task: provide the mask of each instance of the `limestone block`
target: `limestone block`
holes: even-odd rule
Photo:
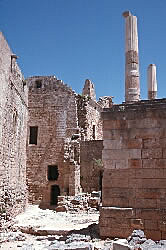
[[[132,233],[132,229],[125,228],[121,228],[120,226],[118,227],[100,227],[100,237],[103,238],[111,237],[116,238],[114,237],[122,238],[126,238]]]
[[[108,218],[112,217],[116,218],[120,217],[118,218],[133,218],[135,216],[135,212],[133,208],[129,208],[128,206],[128,208],[112,207],[106,207],[102,206],[100,209],[100,214],[101,218]]]
[[[161,211],[158,209],[147,208],[146,210],[146,208],[138,209],[137,207],[136,212],[136,216],[137,218],[141,218],[147,220],[151,220],[156,221],[160,220],[160,218],[161,214],[160,216]],[[165,212],[164,215],[162,216],[165,216]]]
[[[153,138],[149,139],[144,139],[143,142],[143,148],[160,148],[161,146],[161,141],[160,140],[162,139],[156,138]]]
[[[162,235],[161,231],[157,230],[144,230],[144,232],[147,238],[149,239],[153,239],[155,241],[161,240]]]
[[[104,160],[103,158],[102,162],[103,161],[104,168],[107,169],[127,169],[128,167],[128,160]]]
[[[139,168],[137,169],[142,168],[142,160],[140,159],[129,159],[128,162],[128,168],[136,169]]]
[[[120,178],[112,179],[112,181],[110,177],[104,177],[103,180],[103,188],[114,188],[112,187],[117,188],[115,187],[120,188],[120,187],[123,188],[127,188],[129,187],[129,183],[128,179]]]
[[[142,189],[144,188],[139,188],[135,190],[135,196],[136,198],[140,198],[155,199],[160,198],[162,194],[161,190],[158,188],[144,189],[146,188]]]
[[[102,205],[105,206],[109,206],[118,207],[123,208],[121,207],[126,207],[130,206],[129,203],[129,199],[125,198],[116,198],[108,197],[110,198],[103,196],[102,201]]]
[[[136,177],[135,176],[135,170],[131,169],[117,169],[119,170],[115,169],[105,169],[104,177],[112,180],[113,179],[123,178],[126,179],[131,177],[132,178]]]
[[[131,226],[134,230],[137,229],[144,229],[144,221],[141,219],[132,219],[130,220]]]
[[[164,179],[154,179],[156,180],[152,179],[146,179],[146,181],[143,181],[142,184],[142,188],[166,188],[166,184]]]
[[[157,148],[155,149],[142,149],[142,158],[145,159],[153,159],[154,157],[154,159],[158,158],[162,158],[162,149],[161,148]]]
[[[147,139],[156,137],[159,138],[163,137],[163,130],[160,128],[144,128],[140,129],[136,128],[135,130],[133,127],[131,134],[131,136],[136,138]]]
[[[143,168],[148,168],[152,169],[153,168],[159,169],[159,170],[166,167],[166,159],[143,159],[142,162],[143,166],[142,164]]]
[[[120,120],[116,120],[112,121],[108,120],[103,121],[103,125],[106,130],[113,129],[117,130],[118,129],[124,129],[128,127],[127,122],[126,120],[122,120],[118,119]]]
[[[102,156],[104,160],[124,160],[129,158],[130,159],[140,159],[141,157],[141,149],[123,149],[115,150],[117,149],[113,150],[105,149],[104,148]]]
[[[150,219],[148,220],[144,220],[144,226],[145,230],[158,230],[159,228],[158,221]],[[165,230],[160,229],[163,231]]]
[[[152,209],[152,208],[156,209],[157,207],[157,200],[155,199],[148,199],[139,198],[135,199],[129,200],[129,206],[135,208],[143,208]]]
[[[60,206],[60,205],[56,207],[55,211],[58,212],[66,212],[67,210],[67,206],[64,205]]]
[[[131,180],[131,177],[128,181],[128,187],[131,188],[142,188],[143,180],[144,179],[138,178],[140,179],[136,178],[132,178]]]
[[[123,241],[120,239],[118,240],[113,242],[113,250],[129,250],[130,248],[128,244],[129,243],[124,240]]]

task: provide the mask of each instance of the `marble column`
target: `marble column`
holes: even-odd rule
[[[149,100],[156,99],[157,97],[157,87],[156,72],[156,65],[154,64],[150,64],[148,67],[147,73],[148,85],[148,98]]]
[[[123,15],[125,19],[125,102],[129,102],[128,103],[132,102],[139,101],[140,97],[140,89],[139,70],[139,64],[138,47],[138,43],[137,22],[137,17],[132,15],[129,11],[124,11]]]

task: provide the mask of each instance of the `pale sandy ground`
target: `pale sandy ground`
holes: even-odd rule
[[[37,205],[32,205],[27,208],[25,212],[19,215],[15,218],[15,222],[14,226],[16,229],[23,228],[25,229],[32,228],[36,230],[42,230],[50,232],[62,231],[79,230],[85,228],[94,223],[98,223],[99,217],[99,212],[94,211],[88,212],[72,213],[74,214],[63,212],[58,213],[54,211],[50,210],[43,210],[39,209]],[[39,237],[28,234],[22,234],[25,236],[25,240],[21,241],[13,241],[1,243],[0,250],[6,250],[10,249],[15,250],[15,249],[28,250],[42,250],[47,249],[46,247],[51,243],[47,236],[43,236],[43,240],[39,240],[42,236]],[[96,243],[96,247],[99,243],[100,245],[105,243],[101,241]],[[54,238],[59,237],[55,235]]]
[[[47,209],[45,210],[39,209],[37,205],[30,205],[26,210],[26,212],[19,215],[15,218],[16,224],[16,226],[23,227],[29,227],[29,226],[40,229],[45,230],[72,230],[77,229],[77,230],[87,226],[93,223],[98,223],[99,216],[99,212],[93,211],[95,212],[88,212],[72,213],[74,214],[63,212],[58,212],[58,213],[52,210]]]

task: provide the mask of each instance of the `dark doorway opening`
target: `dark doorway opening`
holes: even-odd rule
[[[32,126],[31,128],[30,126],[30,131],[29,144],[33,144],[37,145],[37,141],[38,131],[38,127],[36,126]]]
[[[58,201],[58,197],[60,194],[60,189],[58,185],[52,185],[51,188],[51,198],[50,205],[57,205]]]
[[[48,180],[50,181],[59,179],[58,178],[59,174],[58,170],[58,166],[54,165],[49,165],[48,168]]]

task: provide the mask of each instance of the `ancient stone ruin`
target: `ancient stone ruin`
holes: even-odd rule
[[[156,240],[166,239],[165,231],[166,215],[165,198],[166,190],[165,186],[166,170],[165,172],[166,160],[165,150],[166,146],[166,131],[165,127],[166,119],[165,113],[166,103],[166,99],[155,99],[157,94],[156,67],[152,63],[148,68],[148,96],[149,100],[144,100],[140,101],[139,95],[140,91],[139,80],[138,45],[137,26],[136,17],[129,12],[124,12],[124,16],[126,20],[126,49],[125,98],[124,104],[114,105],[111,109],[105,108],[102,114],[103,124],[103,134],[104,148],[102,154],[102,158],[104,166],[104,170],[102,190],[102,205],[100,217],[100,235],[103,237],[128,237],[134,229],[142,229],[149,238]]]
[[[11,217],[22,211],[25,207],[27,200],[26,169],[26,140],[27,130],[28,108],[28,89],[23,76],[16,62],[17,56],[13,54],[8,45],[5,39],[0,32],[0,79],[1,83],[0,104],[0,143],[1,147],[0,152],[0,228],[3,227],[4,223]]]
[[[156,99],[157,93],[156,66],[151,63],[148,68],[148,100],[140,100],[139,60],[138,49],[137,18],[127,11],[123,14],[126,23],[125,72],[125,102],[117,105],[113,104],[111,96],[100,97],[97,102],[94,84],[87,78],[81,94],[77,94],[68,86],[54,76],[33,76],[25,80],[16,62],[17,57],[10,49],[2,33],[0,33],[0,76],[1,82],[0,105],[0,112],[1,116],[0,125],[1,160],[0,171],[0,229],[7,227],[11,217],[23,211],[27,204],[37,204],[42,208],[56,209],[61,196],[74,196],[84,192],[102,191],[102,203],[100,207],[100,234],[101,238],[112,237],[128,237],[134,229],[143,229],[147,237],[157,240],[166,239],[166,214],[165,201],[166,189],[165,185],[166,181],[166,99]]]

